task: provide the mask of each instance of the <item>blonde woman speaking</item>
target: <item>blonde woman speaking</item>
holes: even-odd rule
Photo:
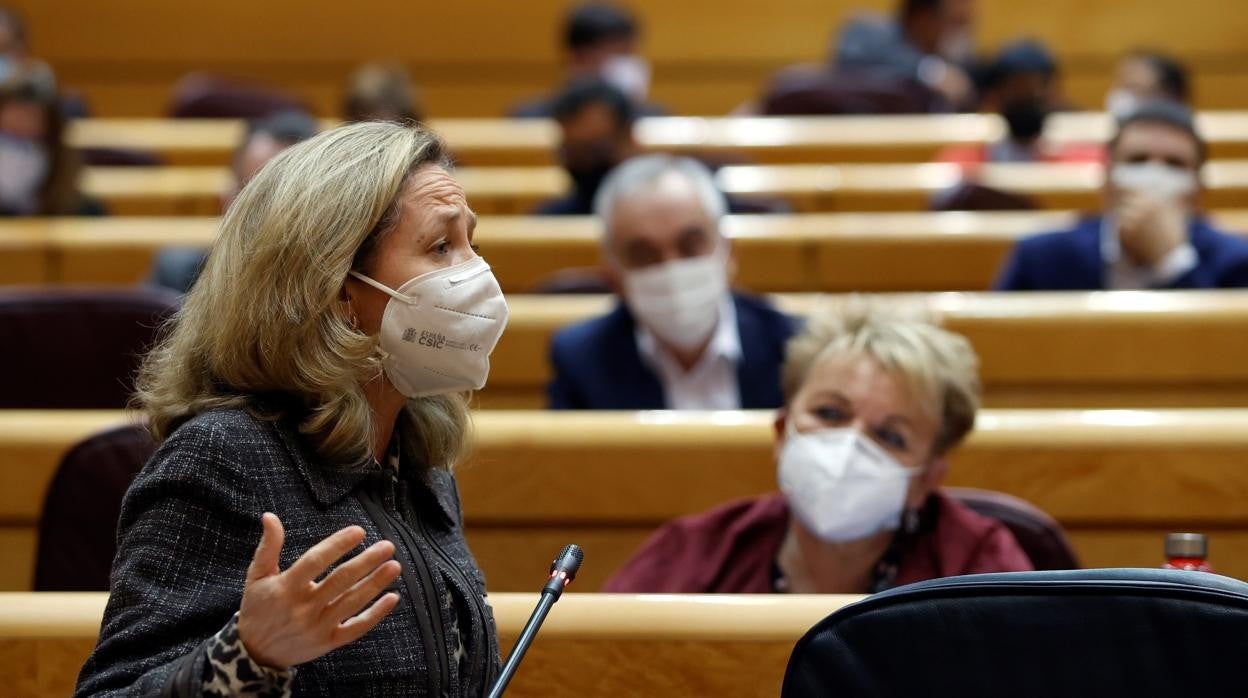
[[[82,670],[76,695],[277,696],[481,695],[498,671],[498,643],[481,573],[465,543],[458,495],[451,469],[463,449],[468,421],[465,393],[485,385],[490,355],[507,322],[507,307],[496,279],[472,246],[475,217],[447,166],[444,144],[428,131],[386,123],[363,123],[330,131],[284,151],[252,180],[227,212],[202,276],[142,368],[137,399],[162,445],[131,487],[123,505],[111,592],[98,645]]]

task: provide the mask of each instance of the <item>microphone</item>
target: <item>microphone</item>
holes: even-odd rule
[[[487,698],[501,698],[506,688],[554,603],[560,598],[564,588],[574,580],[583,560],[583,552],[579,546],[571,544],[565,546],[551,564],[549,577],[541,592],[541,597],[535,609],[523,629],[513,650]]]

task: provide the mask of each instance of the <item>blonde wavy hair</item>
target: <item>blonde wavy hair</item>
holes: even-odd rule
[[[981,387],[978,357],[969,342],[962,336],[939,327],[933,317],[920,307],[852,297],[838,303],[830,302],[809,317],[803,330],[788,342],[782,376],[785,405],[789,404],[800,390],[813,366],[830,358],[871,358],[892,374],[906,382],[928,412],[941,421],[933,449],[935,455],[943,455],[959,443],[973,427],[980,404]]]
[[[136,406],[147,412],[154,437],[161,441],[187,419],[211,409],[244,407],[264,419],[293,418],[324,460],[337,465],[356,464],[370,457],[375,427],[362,385],[380,375],[382,366],[376,339],[355,329],[339,298],[350,270],[368,273],[379,241],[397,225],[400,210],[399,195],[412,174],[424,165],[448,166],[446,147],[438,136],[418,127],[372,122],[339,127],[286,149],[257,174],[228,208],[202,274],[162,333],[160,343],[145,357],[137,381]],[[463,456],[469,422],[466,394],[454,394],[409,400],[398,428],[404,451],[427,467],[450,467]]]

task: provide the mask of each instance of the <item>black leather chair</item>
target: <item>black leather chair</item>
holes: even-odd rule
[[[880,698],[887,696],[1031,697],[1080,696],[1205,696],[1244,695],[1248,688],[1242,662],[1248,651],[1248,584],[1212,574],[1156,569],[1108,569],[1075,571],[1007,573],[946,578],[901,587],[875,595],[839,611],[818,623],[796,644],[786,671],[781,698],[835,697]]]
[[[170,290],[146,288],[31,288],[0,290],[0,400],[0,409],[117,409],[126,407],[141,354],[154,343],[159,325],[176,309],[180,296]]]
[[[1078,569],[1080,565],[1076,554],[1059,523],[1046,513],[1028,502],[1004,493],[972,488],[945,487],[945,494],[964,504],[977,513],[1000,521],[1007,526],[1031,561],[1036,570],[1057,570]]]
[[[63,458],[47,492],[39,528],[34,586],[34,591],[107,591],[112,560],[116,551],[116,532],[124,493],[157,447],[146,429],[140,425],[125,425],[93,435],[74,446]]]

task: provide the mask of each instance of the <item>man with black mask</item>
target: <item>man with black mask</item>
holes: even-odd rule
[[[1064,106],[1060,93],[1056,60],[1044,45],[1032,39],[1022,39],[1005,45],[978,78],[981,96],[980,111],[997,113],[1002,117],[1006,130],[1000,140],[980,145],[954,146],[941,151],[937,160],[965,164],[1027,162],[1099,162],[1103,160],[1102,144],[1054,143],[1042,139],[1046,120],[1051,113],[1062,110]]]
[[[553,111],[561,132],[559,158],[573,185],[572,191],[564,197],[543,202],[533,211],[539,215],[587,215],[593,212],[593,201],[600,185],[612,168],[637,153],[639,149],[633,135],[633,127],[636,120],[636,106],[623,92],[601,79],[575,82],[555,100]]]

